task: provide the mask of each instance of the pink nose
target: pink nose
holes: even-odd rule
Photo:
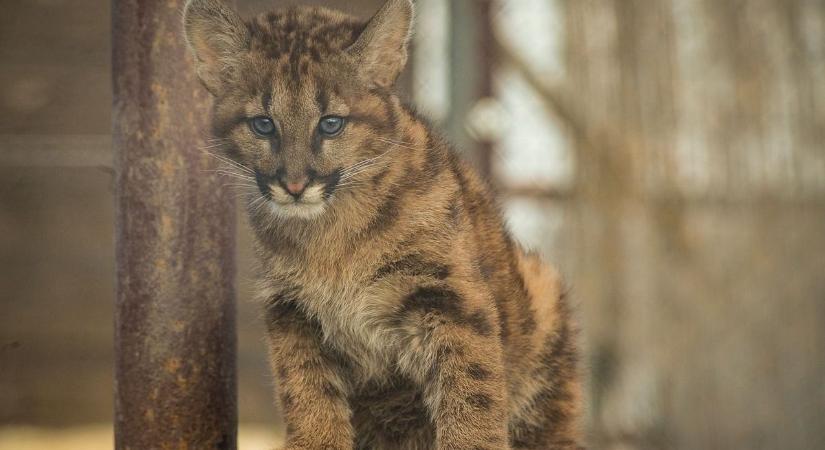
[[[302,180],[298,182],[289,182],[285,183],[285,187],[288,193],[294,196],[298,196],[303,193],[307,185],[308,180]]]

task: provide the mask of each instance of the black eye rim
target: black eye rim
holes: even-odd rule
[[[333,138],[338,136],[342,133],[345,128],[347,120],[345,117],[334,115],[328,115],[323,117],[319,120],[318,127],[318,131],[321,136],[328,138]],[[338,125],[337,129],[333,132],[328,132],[323,129],[323,124],[330,119],[334,119],[338,120]]]
[[[277,128],[273,119],[269,117],[265,116],[255,116],[248,120],[249,127],[254,134],[259,137],[264,138],[269,138],[273,137],[277,135]],[[259,128],[259,121],[267,121],[271,129],[264,130]]]

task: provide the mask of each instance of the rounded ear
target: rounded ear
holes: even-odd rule
[[[183,19],[184,33],[189,47],[195,59],[195,67],[198,76],[207,89],[214,95],[221,91],[221,87],[225,82],[228,75],[236,64],[239,53],[247,49],[249,44],[249,31],[240,16],[220,0],[188,0],[184,8]]]
[[[388,0],[368,23],[363,31],[354,43],[346,51],[354,60],[359,74],[364,81],[377,87],[388,88],[392,86],[405,66],[408,58],[408,43],[411,37],[414,12],[414,7],[411,0]]]

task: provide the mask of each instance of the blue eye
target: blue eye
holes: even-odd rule
[[[320,121],[318,127],[319,132],[322,136],[327,137],[334,137],[338,135],[343,130],[345,123],[345,119],[341,117],[337,116],[324,116]]]
[[[271,137],[275,135],[277,130],[273,120],[268,117],[262,116],[251,118],[250,122],[250,127],[255,134],[261,137]]]

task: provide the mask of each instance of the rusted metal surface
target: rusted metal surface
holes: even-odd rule
[[[207,96],[195,80],[180,29],[183,0],[113,0],[113,139],[117,180],[116,257],[117,262],[115,443],[117,449],[232,449],[236,448],[237,410],[236,406],[234,272],[234,213],[232,197],[223,192],[209,158],[203,153],[209,112]]]
[[[495,53],[494,55],[492,20],[496,4],[491,0],[453,0],[449,2],[450,32],[449,38],[450,48],[449,58],[451,67],[450,76],[450,111],[445,124],[446,131],[457,148],[462,149],[484,176],[491,176],[494,145],[488,137],[481,136],[471,131],[472,126],[471,115],[480,102],[494,96],[493,84]],[[472,70],[455,70],[458,68],[472,68]]]
[[[494,97],[494,72],[496,68],[495,59],[495,50],[493,28],[493,0],[475,0],[474,5],[476,17],[478,22],[477,33],[479,55],[478,59],[479,77],[477,87],[477,99],[483,99]],[[494,156],[494,143],[486,139],[482,139],[478,141],[479,163],[479,168],[482,174],[488,177],[493,177],[492,168]]]

